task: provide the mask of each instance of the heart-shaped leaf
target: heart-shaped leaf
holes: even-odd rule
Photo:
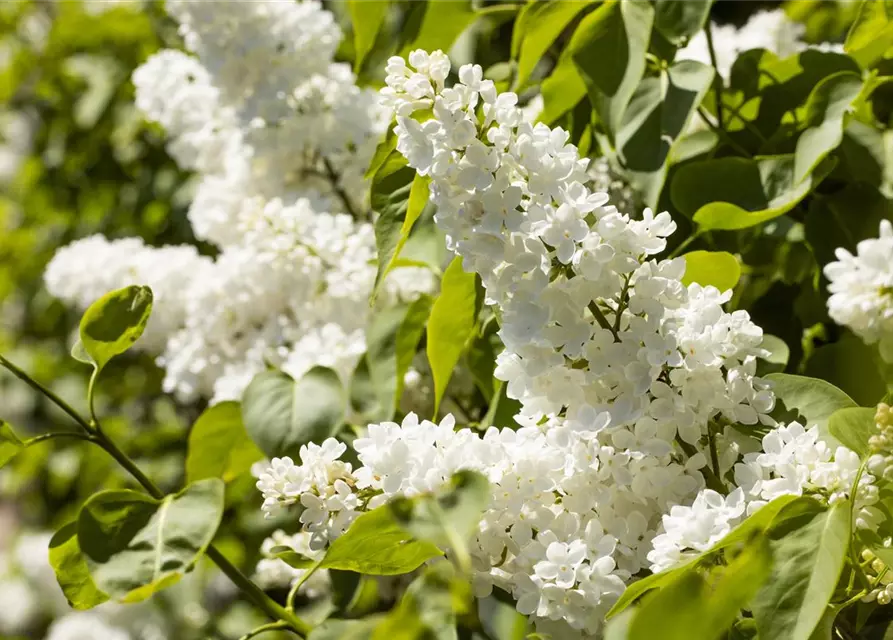
[[[192,482],[212,477],[222,478],[225,482],[230,482],[249,470],[252,464],[263,458],[263,454],[249,437],[243,422],[239,403],[230,401],[217,404],[204,411],[193,426],[189,436],[186,465],[187,481]]]
[[[153,294],[149,287],[132,285],[104,295],[87,309],[82,318],[79,331],[83,351],[89,356],[97,370],[101,370],[110,359],[127,351],[142,335],[151,314],[153,302]]]

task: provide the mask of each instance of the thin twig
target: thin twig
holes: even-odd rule
[[[710,128],[720,136],[724,141],[741,154],[748,158],[752,157],[750,153],[731,138],[727,132],[722,128],[717,126],[711,119],[709,115],[703,107],[704,106],[698,106],[698,112]]]
[[[711,24],[709,17],[704,27],[707,41],[710,59],[715,72],[713,82],[716,99],[717,120],[720,128],[724,126],[722,95],[723,81],[719,69],[713,41]]]
[[[607,319],[594,300],[589,303],[588,307],[591,312],[600,326],[613,334],[615,342],[620,342],[619,336]]]
[[[285,623],[280,621],[259,626],[241,637],[240,640],[248,640],[269,631],[288,629],[288,625]]]
[[[67,438],[91,442],[97,442],[97,438],[91,434],[85,434],[78,432],[53,432],[44,434],[27,439],[24,443],[26,447],[34,445],[54,439]]]
[[[340,184],[338,175],[332,166],[328,158],[323,155],[322,161],[327,173],[327,177],[331,183],[332,188],[342,201],[346,211],[355,219],[360,220],[361,216],[354,208],[349,196]],[[361,219],[365,219],[364,215]]]

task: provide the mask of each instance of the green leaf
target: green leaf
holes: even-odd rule
[[[847,448],[855,452],[864,459],[870,456],[869,439],[878,433],[875,417],[876,410],[872,408],[851,407],[840,409],[832,414],[828,422],[828,431]]]
[[[244,392],[242,402],[242,416],[249,436],[268,457],[287,455],[296,452],[301,446],[310,442],[318,443],[336,434],[343,421],[346,409],[346,399],[344,390],[337,373],[327,368],[319,366],[310,369],[298,382],[282,371],[266,371],[256,375]]]
[[[486,414],[480,424],[480,429],[485,429],[490,426],[494,426],[500,429],[508,427],[514,429],[518,427],[513,417],[519,414],[521,407],[521,403],[517,400],[507,396],[508,385],[504,382],[500,381],[498,386],[492,397]]]
[[[810,178],[798,183],[794,183],[794,154],[748,158],[733,157],[693,162],[679,167],[671,184],[671,198],[676,207],[684,214],[692,217],[702,230],[734,230],[748,228],[780,216],[794,208],[833,168],[834,158],[827,158],[820,163]]]
[[[538,117],[538,121],[551,124],[566,113],[570,112],[578,103],[586,97],[587,91],[586,85],[580,76],[569,49],[565,49],[556,66],[548,77],[543,80],[540,89],[544,105],[543,110]]]
[[[413,3],[416,13],[408,19],[404,31],[408,43],[402,49],[399,55],[406,57],[412,50],[421,49],[428,51],[440,50],[448,52],[457,38],[466,30],[477,17],[470,0],[428,0],[424,2]]]
[[[406,159],[394,150],[384,162],[373,177],[370,189],[370,200],[372,208],[378,215],[375,224],[375,234],[378,259],[378,268],[372,298],[374,300],[385,276],[392,267],[400,248],[407,242],[403,236],[403,229],[408,217],[409,202],[416,175],[415,171],[407,166]]]
[[[572,57],[587,88],[592,104],[611,137],[618,131],[627,106],[642,78],[646,67],[646,55],[654,17],[654,11],[648,2],[620,2],[609,0],[585,17],[578,26],[568,46]]]
[[[831,415],[840,409],[858,405],[844,392],[823,380],[795,375],[778,373],[766,376],[766,380],[772,382],[772,389],[777,399],[773,417],[782,422],[798,420],[806,427],[817,424],[823,435],[827,436],[827,425]]]
[[[516,609],[514,602],[509,595],[495,589],[492,595],[477,599],[477,610],[479,619],[488,639],[495,640],[524,640],[531,627],[526,616],[519,613]]]
[[[821,512],[824,507],[813,498],[785,495],[770,502],[748,517],[710,549],[679,566],[654,574],[630,584],[608,613],[606,618],[611,618],[619,614],[648,592],[664,588],[681,578],[685,574],[696,570],[703,561],[708,561],[719,552],[771,532],[792,519]]]
[[[420,340],[431,313],[432,306],[434,301],[432,297],[427,295],[422,295],[409,305],[398,332],[396,340],[396,376],[397,386],[395,400],[395,404],[398,405],[402,396],[404,384],[404,378],[412,363],[417,351]]]
[[[299,553],[290,547],[282,545],[279,545],[272,548],[269,553],[274,557],[281,560],[293,568],[300,569],[307,569],[316,565],[318,562]]]
[[[728,566],[711,571],[711,585],[704,577],[693,571],[682,574],[675,581],[642,604],[629,624],[626,639],[631,640],[653,640],[658,629],[661,640],[688,640],[693,637],[702,640],[713,640],[724,637],[725,633],[733,624],[741,609],[745,607],[770,574],[772,559],[766,539],[760,536],[748,544],[744,549]]]
[[[427,328],[427,356],[431,367],[435,385],[435,417],[438,412],[440,404],[454,369],[464,350],[467,342],[473,333],[476,319],[477,303],[476,277],[474,273],[466,273],[462,267],[462,258],[455,257],[444,273],[441,285],[441,292],[433,304]]]
[[[863,68],[871,67],[885,55],[893,45],[893,11],[888,2],[873,0],[863,0],[857,16],[850,29],[845,42],[844,49]]]
[[[382,506],[360,516],[351,524],[346,533],[334,541],[319,566],[323,568],[344,570],[369,575],[398,575],[411,572],[430,559],[443,554],[433,543],[417,540],[395,520],[388,506]]]
[[[25,448],[25,444],[21,441],[7,422],[0,420],[0,469],[11,460],[21,451]]]
[[[368,54],[372,49],[379,31],[385,19],[389,6],[389,0],[349,0],[347,4],[350,15],[352,27],[354,34],[354,45],[355,51],[354,68],[355,72],[359,72]]]
[[[770,373],[783,371],[789,360],[790,354],[790,350],[786,343],[779,337],[769,334],[764,333],[762,342],[759,347],[769,352],[768,356],[760,356],[760,362],[758,364],[758,375],[763,376]]]
[[[846,501],[832,506],[830,510],[815,516],[805,524],[771,542],[773,561],[772,575],[753,600],[752,610],[761,640],[808,640],[824,614],[836,587],[843,568],[850,539],[850,502]]]
[[[457,615],[472,615],[470,605],[472,600],[468,583],[456,577],[450,563],[439,563],[427,570],[409,586],[398,604],[388,615],[372,636],[373,640],[458,640],[455,624]]]
[[[876,348],[868,345],[850,332],[845,332],[837,342],[820,346],[814,350],[806,363],[805,374],[809,376],[822,379],[837,386],[851,397],[858,404],[865,406],[877,404],[883,397],[886,391],[884,377],[878,367]]]
[[[712,0],[692,0],[680,2],[676,0],[656,0],[655,7],[654,27],[672,43],[678,45],[698,33],[704,26],[710,11]]]
[[[57,531],[50,540],[49,547],[49,561],[55,573],[58,582],[70,606],[78,610],[87,610],[105,602],[109,599],[108,595],[98,589],[92,579],[85,559],[80,549],[77,536],[77,522],[70,522]]]
[[[77,539],[91,575],[98,589],[124,602],[138,602],[175,583],[191,570],[210,544],[221,521],[224,504],[224,483],[215,477],[188,485],[183,491],[158,500],[139,492],[127,490],[104,491],[94,495],[83,504],[77,521]]]
[[[407,306],[397,305],[374,311],[366,328],[366,340],[367,348],[366,359],[370,379],[379,407],[378,417],[382,420],[391,420],[399,399],[397,392],[400,380],[398,376],[397,343],[400,329],[407,314]]]
[[[398,497],[387,504],[398,523],[419,539],[428,540],[442,548],[449,547],[455,549],[477,532],[482,514],[490,499],[490,485],[486,477],[477,472],[466,470],[454,474],[448,483],[439,491],[410,498]]]
[[[252,464],[265,457],[248,435],[242,419],[241,408],[238,402],[227,401],[210,407],[201,414],[193,426],[189,434],[186,464],[187,483],[193,482],[207,478],[215,477],[230,482],[249,471]]]
[[[793,183],[798,183],[805,179],[829,153],[838,147],[842,142],[846,116],[863,91],[863,83],[861,77],[855,73],[844,71],[827,76],[811,92],[806,104],[806,119],[808,127],[800,136],[796,144]]]
[[[514,29],[520,33],[513,33],[513,38],[520,37],[520,44],[518,54],[518,68],[515,84],[519,89],[523,89],[539,61],[575,17],[585,8],[593,4],[592,0],[560,0],[551,2],[527,4],[522,11],[530,15],[523,22],[519,19]]]
[[[133,285],[106,294],[88,308],[81,319],[79,333],[84,351],[89,355],[97,370],[101,370],[110,359],[127,351],[138,339],[142,334],[150,317],[153,301],[151,288]]]
[[[382,620],[382,616],[376,615],[356,620],[329,619],[312,630],[307,640],[370,640],[377,626]]]
[[[394,131],[394,124],[393,120],[389,125],[386,133],[384,139],[379,142],[368,167],[364,175],[364,179],[369,180],[373,178],[381,168],[392,156],[396,149],[397,137]]]
[[[646,77],[636,88],[623,115],[616,137],[616,146],[622,166],[626,169],[630,183],[640,191],[647,205],[656,208],[666,179],[669,163],[675,144],[688,127],[693,115],[709,89],[714,76],[712,67],[690,60],[682,60],[675,63],[659,77]]]
[[[682,280],[683,284],[687,285],[694,282],[704,286],[712,285],[720,291],[732,290],[737,284],[741,273],[740,265],[736,257],[727,252],[694,251],[688,253],[683,256],[686,262],[685,274]]]

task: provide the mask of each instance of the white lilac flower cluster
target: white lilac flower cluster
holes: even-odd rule
[[[809,45],[803,41],[805,26],[789,19],[782,9],[755,12],[742,27],[737,28],[733,25],[719,25],[712,23],[711,28],[718,72],[725,78],[729,78],[733,64],[740,54],[751,49],[764,49],[784,58],[811,48],[823,51],[843,52],[842,45],[827,43],[815,46]],[[712,65],[707,38],[704,31],[700,31],[682,48],[677,52],[677,59],[698,61],[708,65]]]
[[[498,358],[497,377],[507,382],[509,395],[522,401],[522,422],[562,415],[589,439],[610,425],[608,438],[625,429],[630,435],[629,445],[657,455],[666,454],[677,434],[687,443],[697,444],[710,419],[720,416],[741,424],[772,423],[768,415],[775,401],[766,384],[754,375],[763,333],[743,311],[727,314],[721,308],[731,294],[695,284],[683,286],[684,259],[657,261],[649,257],[662,252],[675,226],[668,214],[645,211],[641,221],[629,218],[584,185],[588,163],[567,140],[566,131],[524,121],[512,92],[498,95],[492,82],[483,78],[480,66],[466,65],[457,70],[460,82],[449,88],[443,86],[451,65],[445,54],[416,51],[410,55],[411,68],[398,56],[389,60],[384,100],[396,113],[397,149],[419,173],[430,177],[437,224],[445,231],[449,248],[461,255],[465,269],[480,274],[488,299],[501,313],[500,337],[506,348]],[[415,120],[414,113],[431,110],[434,118]]]
[[[784,495],[813,495],[832,504],[848,497],[858,476],[858,483],[855,500],[857,527],[865,529],[876,528],[882,518],[881,512],[873,505],[878,502],[878,489],[873,475],[860,472],[860,460],[857,454],[841,445],[833,449],[820,439],[817,425],[807,429],[796,421],[770,431],[762,440],[762,451],[745,454],[734,467],[735,489],[725,497],[713,490],[704,489],[690,506],[676,505],[662,519],[662,532],[654,538],[648,557],[653,573],[666,570],[711,548],[731,531],[734,526],[772,500]]]
[[[364,331],[376,269],[373,227],[350,214],[367,211],[363,174],[387,121],[374,92],[358,88],[349,67],[332,60],[342,34],[332,15],[317,2],[231,2],[222,4],[168,0],[166,9],[178,22],[188,53],[168,49],[156,54],[134,73],[137,107],[167,131],[170,152],[182,167],[197,172],[198,186],[188,215],[196,236],[219,247],[217,259],[202,258],[190,247],[147,248],[137,239],[110,241],[95,236],[62,249],[47,269],[46,282],[51,293],[83,308],[104,292],[133,283],[149,284],[157,296],[151,324],[138,346],[157,355],[166,373],[164,388],[185,400],[210,395],[212,402],[238,398],[255,374],[272,364],[297,377],[316,365],[330,366],[346,378],[365,349]],[[396,270],[385,284],[384,300],[412,296],[433,286],[431,274],[417,266]]]
[[[837,261],[824,266],[824,273],[830,282],[828,288],[831,295],[828,300],[829,314],[834,321],[849,328],[868,344],[878,344],[881,356],[886,362],[893,362],[893,225],[888,219],[880,222],[879,237],[864,240],[858,243],[855,256],[842,247],[835,250]]]

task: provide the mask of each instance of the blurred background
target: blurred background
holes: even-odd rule
[[[191,196],[190,176],[178,168],[165,151],[163,133],[143,120],[133,104],[132,71],[158,48],[179,46],[176,28],[159,1],[0,0],[0,352],[76,407],[82,409],[90,369],[68,355],[79,316],[51,297],[43,287],[42,274],[57,247],[98,232],[112,238],[139,236],[152,245],[196,243],[185,215]],[[124,483],[102,451],[79,445],[51,443],[28,449],[0,472],[0,638],[44,638],[53,620],[68,611],[44,558],[48,534],[72,519],[84,497]],[[161,392],[161,373],[149,356],[137,354],[116,359],[105,372],[99,403],[109,430],[161,486],[173,487],[182,481],[186,429],[204,407],[199,403],[183,406]],[[230,606],[236,594],[210,567],[203,567],[188,581],[145,606],[102,614],[135,638],[235,638],[257,621],[249,607]],[[859,6],[857,2],[806,0],[787,3],[719,0],[711,11],[715,23],[742,25],[757,11],[782,8],[791,19],[804,24],[806,42],[842,42]],[[68,418],[15,378],[0,370],[0,415],[25,435],[60,429]],[[277,524],[260,520],[259,500],[250,480],[232,491],[224,549],[249,566],[261,542]],[[461,39],[459,52],[486,67],[509,58],[511,23],[493,21]],[[773,273],[770,285],[747,302],[757,310],[775,305],[773,296],[785,296],[773,283],[800,282],[795,256],[784,262],[786,273]],[[794,372],[808,368],[808,355],[836,337],[817,329],[787,366]],[[800,334],[822,321],[805,317],[797,322]],[[346,12],[342,2],[326,2],[337,15]],[[213,247],[198,245],[202,253],[211,254]]]

